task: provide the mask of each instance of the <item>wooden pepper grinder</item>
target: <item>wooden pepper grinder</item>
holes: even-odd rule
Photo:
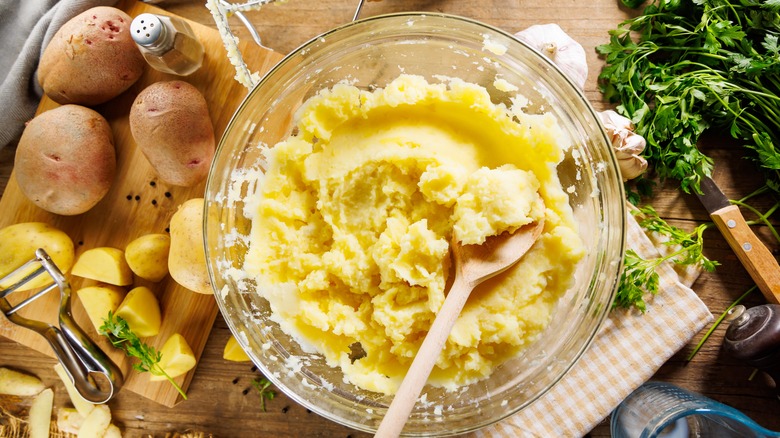
[[[741,306],[741,312],[732,321],[726,332],[723,345],[726,352],[731,356],[766,373],[775,381],[775,393],[780,399],[780,305],[774,304],[765,304],[746,309]]]

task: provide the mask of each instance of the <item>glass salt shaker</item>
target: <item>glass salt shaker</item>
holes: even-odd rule
[[[147,62],[154,68],[162,72],[183,76],[189,75],[198,69],[202,65],[204,50],[202,45],[195,35],[188,23],[179,18],[147,13],[141,13],[133,20],[130,27],[131,35]]]

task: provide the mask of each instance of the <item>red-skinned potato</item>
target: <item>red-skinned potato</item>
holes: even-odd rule
[[[78,105],[65,105],[42,113],[28,122],[18,144],[14,162],[15,176],[21,192],[37,206],[52,213],[63,215],[76,215],[88,211],[103,198],[111,187],[116,171],[116,155],[111,128],[106,120],[94,110]]]
[[[169,184],[180,186],[192,186],[204,180],[207,175],[215,150],[214,132],[205,98],[197,88],[185,81],[165,81],[152,84],[139,93],[131,108],[129,122],[132,135],[136,143],[155,170],[160,179]]]
[[[131,17],[121,10],[111,7],[94,7],[72,18],[57,31],[41,56],[38,72],[38,80],[46,95],[59,104],[79,104],[89,106],[100,104],[117,96],[126,90],[139,79],[144,70],[146,63],[130,34]]]

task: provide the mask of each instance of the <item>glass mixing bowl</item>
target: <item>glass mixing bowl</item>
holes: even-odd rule
[[[271,382],[293,400],[324,417],[359,430],[374,432],[392,399],[388,396],[366,391],[345,382],[340,369],[329,367],[320,355],[307,353],[271,319],[270,304],[257,293],[255,281],[242,270],[255,204],[252,199],[265,164],[262,150],[288,137],[294,129],[293,114],[308,97],[343,80],[364,89],[382,87],[402,73],[420,75],[433,83],[441,76],[455,77],[486,87],[495,103],[510,104],[511,94],[496,88],[494,82],[497,77],[517,86],[531,103],[525,112],[552,113],[573,144],[557,171],[563,187],[569,189],[571,206],[587,251],[576,272],[574,286],[558,301],[550,323],[539,339],[518,356],[498,367],[490,377],[453,392],[426,387],[427,401],[416,405],[403,433],[410,435],[453,435],[492,424],[526,407],[557,383],[589,346],[610,309],[620,271],[625,239],[624,194],[618,167],[602,125],[581,92],[548,59],[505,32],[465,18],[433,13],[405,13],[368,18],[340,27],[313,39],[286,57],[265,76],[242,103],[222,136],[208,179],[206,193],[205,236],[210,273],[221,312],[242,347]]]

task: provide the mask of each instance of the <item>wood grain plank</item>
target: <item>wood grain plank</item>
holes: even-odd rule
[[[194,430],[221,437],[266,436],[301,437],[317,436],[340,437],[368,437],[310,413],[281,394],[268,404],[268,413],[260,410],[253,392],[242,395],[246,382],[256,375],[246,365],[226,362],[220,357],[229,332],[222,318],[218,315],[189,391],[190,399],[170,409],[132,392],[124,391],[111,404],[115,419],[128,437],[164,437],[166,433]],[[596,78],[604,62],[595,54],[595,47],[608,41],[608,31],[636,12],[622,7],[619,0],[565,0],[535,3],[518,0],[484,0],[473,2],[458,0],[384,0],[365,2],[361,16],[416,10],[457,14],[485,22],[510,32],[516,32],[532,24],[557,23],[585,47],[589,69],[585,95],[597,110],[612,107],[599,93]],[[695,359],[689,363],[684,358],[704,333],[698,334],[689,345],[665,364],[654,377],[700,393],[735,407],[768,428],[780,431],[780,418],[777,414],[778,403],[763,375],[747,380],[753,370],[722,356],[720,347],[725,327],[720,327]],[[350,21],[358,0],[296,0],[267,6],[246,14],[260,31],[264,45],[285,55],[315,35]],[[716,229],[706,230],[705,253],[722,264],[715,273],[704,273],[693,288],[714,314],[719,314],[753,283]],[[761,183],[754,163],[746,159],[739,148],[715,143],[704,148],[715,161],[715,179],[729,198],[736,199],[755,190]],[[673,180],[659,185],[653,197],[646,200],[675,225],[688,230],[710,220],[695,196],[680,194]],[[50,369],[53,360],[7,339],[0,338],[0,364],[14,365],[40,375],[49,383],[57,381]],[[213,20],[201,1],[174,1],[164,3],[165,9],[213,29]],[[12,166],[13,152],[10,147],[0,151],[0,188],[5,187]],[[608,416],[589,435],[595,437],[610,437]],[[754,227],[771,249],[778,251],[778,244],[764,227]],[[234,16],[231,25],[242,41],[251,41],[250,36]],[[753,204],[763,212],[775,202],[770,198],[760,198]],[[63,388],[58,387],[56,406],[66,405]],[[752,306],[764,302],[760,294],[755,294],[745,303]],[[156,193],[147,187],[139,187],[139,194],[145,198]]]
[[[147,233],[165,233],[171,217],[181,203],[190,198],[203,196],[205,181],[193,187],[177,187],[162,182],[134,142],[129,128],[128,113],[136,95],[153,82],[183,78],[162,73],[147,67],[139,81],[123,94],[94,108],[106,118],[111,126],[117,151],[117,174],[109,193],[91,211],[75,216],[60,216],[41,210],[23,196],[12,174],[0,203],[0,227],[16,223],[37,221],[49,223],[66,232],[77,244],[77,256],[87,249],[102,246],[109,246],[122,249],[133,239]],[[197,356],[201,356],[218,309],[213,296],[193,293],[168,277],[155,285],[138,279],[135,285],[147,285],[158,295],[163,313],[163,321],[160,333],[148,341],[158,350],[170,335],[177,332],[183,335]],[[192,27],[205,49],[204,67],[184,79],[198,88],[207,100],[216,138],[220,138],[235,110],[248,92],[233,79],[235,72],[227,59],[222,41],[216,30],[193,22]],[[92,327],[79,300],[74,297],[74,316],[79,324],[121,368],[126,378],[125,388],[170,407],[182,400],[173,386],[166,382],[150,382],[147,374],[131,373],[131,359],[111,347]],[[15,326],[3,318],[0,322],[0,334],[46,354],[53,354],[44,339],[31,331]],[[59,296],[51,292],[20,312],[25,317],[56,323]],[[244,44],[247,61],[255,70],[267,71],[282,57],[265,49],[250,49]],[[116,5],[133,17],[143,12],[166,13],[143,3],[126,0]],[[96,282],[71,276],[70,281],[74,291]],[[57,107],[56,103],[44,96],[37,113]],[[176,380],[184,389],[188,387],[193,375],[193,370]],[[16,293],[8,300],[16,304],[31,293]]]

